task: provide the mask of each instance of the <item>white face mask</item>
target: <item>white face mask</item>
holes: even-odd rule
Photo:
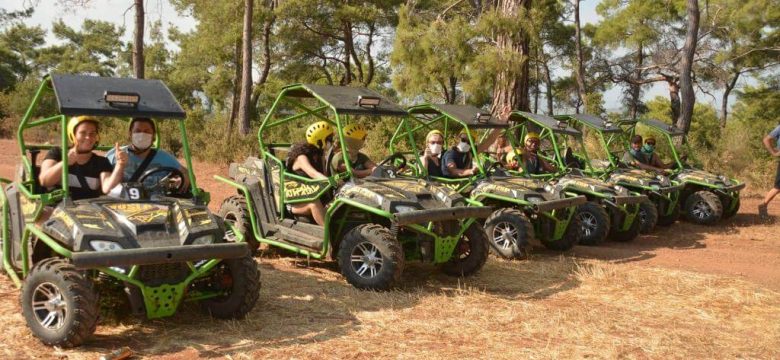
[[[147,133],[141,132],[132,133],[132,143],[134,147],[138,150],[142,151],[147,149],[151,146],[153,137],[152,135]]]
[[[458,151],[464,153],[468,152],[469,148],[470,148],[468,143],[464,142],[459,142],[457,146]]]
[[[429,144],[429,148],[430,152],[434,155],[438,155],[441,153],[442,149],[442,145],[440,144]]]

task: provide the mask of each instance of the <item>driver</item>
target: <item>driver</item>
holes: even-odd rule
[[[655,138],[649,135],[642,146],[643,139],[641,135],[635,135],[631,140],[630,149],[623,154],[622,161],[627,164],[645,170],[656,171],[654,172],[662,173],[668,167],[660,161],[658,155],[654,153],[654,149],[656,142]]]
[[[288,154],[285,166],[287,171],[292,172],[298,175],[315,179],[324,179],[328,178],[323,174],[323,157],[325,150],[332,147],[334,130],[326,121],[319,121],[309,126],[306,131],[306,143],[297,143],[292,146]],[[324,225],[325,219],[325,208],[320,200],[303,203],[288,204],[287,209],[293,214],[298,215],[311,216],[318,225]]]
[[[520,156],[522,167],[526,174],[539,174],[551,173],[557,170],[555,167],[539,155],[538,152],[540,145],[540,137],[538,133],[532,132],[526,133],[524,148]]]
[[[150,118],[133,118],[129,126],[129,133],[131,141],[131,145],[122,146],[118,152],[116,148],[108,151],[106,156],[111,164],[117,163],[117,153],[121,153],[128,155],[128,160],[124,170],[123,182],[134,182],[138,181],[142,174],[149,169],[164,167],[168,167],[180,170],[182,174],[187,174],[187,169],[179,164],[178,160],[171,154],[161,149],[152,148],[152,144],[156,131],[155,123]],[[189,181],[188,176],[183,176],[183,188],[187,188]],[[154,182],[165,176],[162,172],[152,177]]]
[[[122,174],[128,162],[128,158],[125,154],[118,156],[114,169],[106,158],[92,152],[98,141],[99,133],[99,124],[96,118],[88,116],[78,116],[70,119],[67,125],[67,134],[70,141],[73,145],[67,152],[68,169],[68,184],[70,195],[73,200],[92,198],[108,193],[111,189],[121,182]],[[54,147],[46,155],[41,165],[41,172],[39,176],[40,185],[51,188],[60,183],[62,176],[62,155],[60,147]],[[119,147],[117,142],[115,149]]]
[[[423,154],[420,158],[420,162],[423,167],[427,169],[427,175],[435,177],[441,177],[443,176],[441,164],[442,153],[442,149],[444,142],[444,135],[438,130],[431,130],[426,136],[426,146]]]
[[[465,129],[454,138],[458,142],[442,156],[441,167],[441,171],[445,177],[456,178],[472,176],[478,172],[477,162],[472,160],[472,147],[469,139],[469,135],[474,138],[473,134],[468,131],[468,129]],[[494,129],[481,143],[477,145],[477,153],[485,152],[501,133],[499,129]]]
[[[347,149],[350,165],[353,171],[353,175],[359,178],[369,177],[376,167],[376,164],[366,155],[359,151],[364,146],[367,135],[365,127],[359,124],[349,124],[343,128],[345,144]],[[331,170],[333,174],[344,172],[346,171],[346,166],[344,162],[344,156],[342,156],[340,147],[336,146],[336,151],[333,156],[334,160],[331,165]]]

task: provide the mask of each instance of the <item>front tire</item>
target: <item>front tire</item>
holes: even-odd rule
[[[524,259],[528,256],[533,238],[533,227],[531,223],[524,213],[516,209],[508,208],[502,208],[492,213],[487,219],[484,227],[493,252],[502,257],[508,259]]]
[[[341,271],[347,281],[356,288],[370,290],[389,290],[400,280],[404,265],[404,256],[403,251],[398,241],[387,228],[377,224],[361,224],[348,231],[339,246],[337,257]]]
[[[639,205],[639,212],[637,216],[640,223],[640,233],[647,234],[653,231],[658,221],[658,210],[655,204],[648,200],[643,200]]]
[[[541,242],[547,249],[558,251],[566,251],[571,249],[581,241],[582,232],[582,226],[580,218],[578,216],[577,209],[572,217],[562,237],[557,240],[550,240],[542,239]]]
[[[733,209],[729,210],[724,210],[722,217],[723,219],[727,219],[732,217],[736,215],[739,211],[741,204],[740,198],[738,196],[737,198],[732,200],[732,201],[736,201],[736,204]]]
[[[23,315],[32,333],[47,345],[67,348],[80,345],[93,334],[96,328],[99,313],[98,294],[94,288],[94,284],[72,265],[69,260],[57,258],[50,258],[41,261],[34,266],[30,273],[24,281],[20,298]]]
[[[597,203],[590,201],[578,206],[576,215],[579,219],[581,232],[580,241],[581,245],[595,246],[604,242],[608,235],[610,227],[610,219],[608,213],[602,206]]]
[[[618,230],[619,224],[613,224],[613,228],[611,230],[610,239],[617,242],[628,242],[632,241],[639,236],[642,224],[638,212],[632,223],[627,230],[623,231]]]
[[[236,230],[241,232],[251,252],[256,253],[259,247],[259,243],[255,237],[251,225],[251,219],[248,206],[246,200],[243,196],[234,195],[225,199],[221,205],[218,214],[224,221],[232,224]],[[230,243],[236,240],[226,233],[226,238]]]
[[[227,291],[226,295],[201,301],[201,309],[215,318],[224,319],[242,319],[253,309],[259,297],[259,292],[261,285],[259,278],[260,274],[257,264],[250,254],[243,257],[223,260],[214,269],[210,279],[210,288]]]
[[[473,275],[481,269],[486,262],[489,253],[487,242],[487,238],[481,226],[475,222],[466,230],[464,234],[458,242],[450,260],[442,265],[441,268],[444,273],[451,276],[460,276],[465,277]]]
[[[723,214],[723,207],[721,202],[717,195],[709,191],[703,190],[692,194],[686,199],[685,206],[685,214],[687,219],[692,222],[697,224],[706,225],[712,224],[720,220]]]

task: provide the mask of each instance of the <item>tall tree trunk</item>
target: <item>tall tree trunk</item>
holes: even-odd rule
[[[373,80],[375,71],[375,62],[373,57],[371,54],[371,50],[374,40],[376,30],[374,24],[370,24],[369,29],[368,38],[366,44],[366,48],[367,68],[368,66],[366,78],[364,82],[364,86],[368,86]]]
[[[353,45],[352,40],[352,33],[351,26],[346,22],[342,23],[342,28],[344,39],[344,60],[345,74],[343,79],[341,85],[347,85],[352,82],[351,61],[352,51],[349,47]]]
[[[636,120],[638,116],[641,92],[642,69],[640,69],[643,65],[644,61],[643,46],[641,43],[638,46],[636,61],[637,65],[637,68],[634,73],[634,80],[637,82],[630,85],[631,104],[630,105],[630,116],[632,120]]]
[[[505,53],[514,53],[516,58],[522,62],[520,69],[506,69],[499,71],[494,82],[492,112],[504,120],[508,119],[509,112],[516,109],[524,111],[530,111],[528,86],[529,64],[528,60],[529,50],[529,41],[526,33],[511,33],[499,32],[495,39],[499,51]],[[527,16],[532,0],[495,0],[495,7],[500,13],[508,17],[516,16],[521,12]]]
[[[238,117],[240,124],[239,131],[241,135],[247,135],[250,130],[250,111],[249,107],[251,102],[252,84],[252,28],[253,6],[253,0],[245,0],[244,13],[243,33],[242,38],[242,65],[241,92]]]
[[[726,127],[728,112],[728,98],[731,92],[734,88],[740,76],[741,72],[736,72],[730,82],[726,84],[722,98],[720,125],[721,129]]]
[[[545,83],[546,93],[547,111],[547,115],[553,115],[553,86],[550,69],[546,58],[543,62],[543,67],[545,71]]]
[[[240,101],[240,96],[242,80],[241,76],[242,72],[241,58],[242,54],[242,40],[236,38],[234,54],[234,62],[235,70],[233,82],[233,87],[232,91],[233,95],[231,106],[231,112],[226,125],[226,138],[230,138],[233,132],[233,127],[239,111]]]
[[[134,0],[135,14],[135,24],[133,50],[133,69],[136,78],[141,79],[145,78],[144,41],[144,27],[145,23],[144,4],[143,0]]]
[[[680,117],[680,113],[681,102],[680,99],[680,89],[678,83],[672,79],[667,80],[670,96],[671,117],[673,122]]]
[[[450,98],[447,102],[450,104],[455,104],[455,103],[457,99],[457,78],[451,76],[449,79],[449,85],[450,91],[449,89]]]
[[[534,69],[535,73],[534,78],[534,96],[533,109],[533,113],[538,113],[539,100],[540,90],[540,75],[538,49],[535,49],[535,57],[536,61],[534,63]]]
[[[586,112],[588,108],[587,99],[587,92],[584,77],[584,60],[582,48],[580,18],[580,0],[574,0],[575,31],[575,42],[577,57],[576,79],[577,85],[577,92],[580,102],[585,110]],[[579,105],[577,111],[579,114]]]
[[[695,96],[691,73],[697,44],[700,16],[698,0],[687,0],[687,27],[685,43],[683,49],[683,56],[680,63],[680,78],[679,82],[680,86],[681,104],[679,116],[676,121],[678,127],[686,133],[689,131],[691,123],[695,101]]]

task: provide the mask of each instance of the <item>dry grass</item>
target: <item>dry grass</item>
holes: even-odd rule
[[[18,310],[18,292],[4,279],[0,296],[0,314],[7,322],[0,338],[2,358],[41,357],[94,358],[112,348],[127,345],[140,355],[176,359],[199,357],[256,358],[427,358],[436,359],[474,357],[497,358],[558,358],[562,357],[633,358],[696,358],[729,357],[768,358],[780,356],[780,294],[737,279],[689,272],[543,255],[531,262],[509,262],[492,258],[478,276],[464,280],[446,277],[427,265],[409,265],[401,290],[379,293],[358,291],[348,286],[328,264],[314,263],[307,267],[304,260],[277,258],[262,261],[261,301],[245,321],[216,321],[200,314],[193,306],[170,319],[101,325],[92,341],[79,349],[63,351],[42,346],[29,333]]]

